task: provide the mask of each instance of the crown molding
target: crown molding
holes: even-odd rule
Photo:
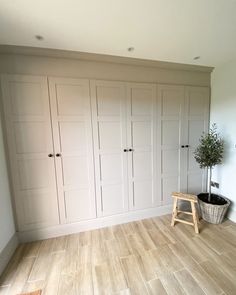
[[[136,66],[151,67],[163,69],[179,70],[192,71],[207,72],[211,73],[214,68],[205,66],[193,65],[177,63],[167,62],[152,60],[127,57],[116,56],[100,54],[90,53],[84,52],[63,50],[46,48],[30,47],[24,46],[4,45],[0,45],[0,54],[4,55],[9,54],[15,55],[38,56],[57,58],[74,59],[86,61],[101,62],[113,63],[131,65]]]

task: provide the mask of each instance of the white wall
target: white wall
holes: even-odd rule
[[[215,122],[217,124],[219,131],[222,135],[225,141],[225,154],[223,164],[216,167],[213,172],[213,181],[219,182],[220,186],[219,190],[215,190],[215,192],[219,193],[229,198],[232,202],[231,210],[229,216],[230,219],[236,221],[236,60],[216,68],[213,72],[211,82],[212,90],[211,113],[211,123]]]
[[[15,233],[15,228],[14,223],[11,203],[10,196],[9,185],[7,171],[5,155],[3,140],[1,121],[0,119],[0,254]]]

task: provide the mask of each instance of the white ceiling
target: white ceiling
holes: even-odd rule
[[[0,44],[19,45],[98,53],[121,56],[128,56],[145,59],[149,59],[182,63],[216,66],[236,57],[236,0],[82,0],[0,0]],[[45,39],[41,42],[35,39],[35,35],[42,35]],[[136,49],[132,52],[128,52],[127,48],[132,46]],[[194,56],[201,56],[201,60],[193,61]]]

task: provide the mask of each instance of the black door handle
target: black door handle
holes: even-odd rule
[[[186,146],[182,145],[181,144],[181,148],[184,148]]]
[[[190,147],[188,146],[190,145],[185,145],[186,148]]]
[[[134,150],[130,148],[128,151],[130,151],[128,152],[134,151]]]
[[[54,155],[50,153],[49,155],[48,153],[48,157],[53,157]]]
[[[124,148],[124,152],[127,152],[129,150],[125,149]]]
[[[62,154],[58,153],[57,152],[56,157],[61,157],[61,155]]]

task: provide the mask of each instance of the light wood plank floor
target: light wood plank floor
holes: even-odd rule
[[[0,280],[0,294],[11,295],[43,289],[43,295],[112,294],[120,295],[135,294],[168,294],[172,295],[179,294],[236,295],[236,224],[227,220],[221,225],[210,225],[201,220],[200,235],[195,234],[192,227],[182,224],[177,224],[173,229],[170,225],[171,215],[164,216],[110,227],[47,240],[20,245]]]

